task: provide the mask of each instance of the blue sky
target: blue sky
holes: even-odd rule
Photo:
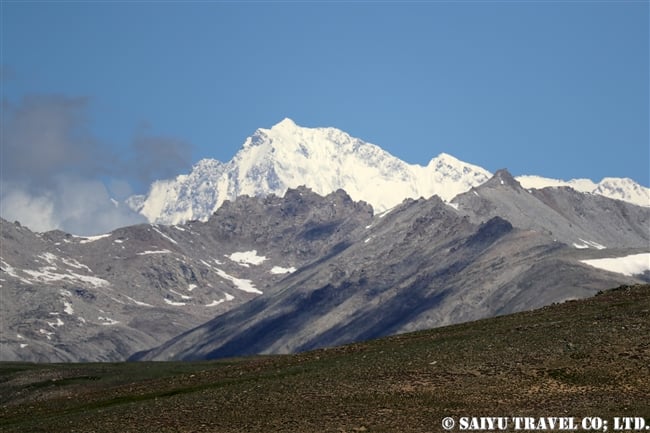
[[[39,115],[60,128],[59,148],[80,157],[54,164],[21,156],[24,164],[11,162],[12,152],[4,152],[5,166],[22,167],[86,179],[95,176],[110,187],[113,196],[143,191],[150,180],[187,171],[192,164],[207,156],[227,162],[256,127],[269,127],[288,116],[302,126],[333,126],[380,146],[409,163],[425,164],[442,151],[492,171],[506,167],[514,174],[533,174],[564,179],[586,177],[597,181],[606,176],[629,177],[646,186],[650,185],[649,102],[649,3],[644,1],[288,2],[6,2],[2,1],[2,75],[3,119],[23,116],[23,128]],[[70,135],[74,144],[64,143]]]

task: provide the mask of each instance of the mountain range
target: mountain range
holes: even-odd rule
[[[335,128],[307,128],[296,125],[291,119],[285,119],[269,129],[259,129],[245,141],[240,151],[227,164],[210,158],[197,162],[189,174],[178,175],[175,179],[155,181],[147,194],[130,197],[127,202],[130,207],[145,216],[150,223],[175,224],[190,220],[205,221],[226,200],[232,200],[241,195],[283,195],[288,188],[295,188],[304,185],[322,196],[343,188],[354,200],[367,201],[377,213],[392,208],[407,198],[427,198],[436,195],[446,201],[452,200],[455,196],[487,181],[493,174],[482,168],[459,160],[443,152],[424,166],[406,163],[373,144],[363,141]],[[534,176],[519,176],[518,180],[525,188],[570,187],[578,191],[606,196],[650,208],[650,189],[642,186],[629,179],[607,178],[598,183],[585,179],[565,181]]]
[[[608,179],[598,184],[576,181],[541,187],[547,180],[535,177],[513,177],[504,169],[493,174],[443,154],[424,167],[405,164],[379,148],[332,128],[307,129],[286,119],[269,130],[259,129],[228,164],[203,159],[190,174],[155,183],[147,196],[131,198],[128,202],[153,222],[125,227],[97,236],[81,237],[58,231],[35,233],[16,222],[0,221],[1,257],[0,360],[45,361],[114,361],[128,359],[199,359],[262,353],[289,353],[494,316],[592,295],[602,289],[650,280],[650,208],[642,198],[649,190],[625,179]]]

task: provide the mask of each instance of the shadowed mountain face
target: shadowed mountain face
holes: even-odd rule
[[[141,351],[134,359],[198,359],[257,353],[288,353],[535,308],[549,303],[588,296],[602,289],[641,281],[638,277],[603,271],[584,264],[580,260],[647,252],[649,209],[560,189],[527,192],[500,172],[490,181],[448,205],[438,198],[407,200],[389,212],[374,215],[369,204],[353,201],[342,189],[323,197],[303,187],[288,191],[284,197],[241,197],[223,204],[208,221],[169,226],[147,224],[122,228],[101,236],[82,238],[56,231],[38,235],[17,224],[1,221],[2,304],[0,308],[0,359],[34,361],[115,361]]]

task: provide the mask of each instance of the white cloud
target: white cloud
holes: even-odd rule
[[[3,184],[0,196],[0,216],[10,221],[17,221],[35,231],[45,231],[55,229],[60,229],[70,233],[81,235],[91,235],[110,231],[118,227],[145,222],[144,217],[135,213],[124,205],[115,206],[105,185],[99,181],[70,176],[57,176],[48,189],[32,190],[16,184],[7,183]]]
[[[33,230],[38,232],[50,230],[57,227],[53,213],[54,209],[53,202],[50,197],[45,194],[40,196],[35,196],[30,194],[26,191],[19,188],[12,188],[6,192],[7,185],[2,185],[2,196],[0,196],[0,216],[5,219],[11,221],[17,221]]]

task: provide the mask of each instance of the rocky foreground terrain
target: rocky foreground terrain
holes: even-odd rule
[[[541,309],[435,329],[291,355],[260,356],[207,362],[175,363],[48,364],[0,363],[0,430],[4,432],[297,432],[442,432],[442,418],[476,416],[573,417],[577,426],[584,417],[602,417],[612,432],[614,417],[638,417],[650,425],[650,284],[608,290],[592,298],[552,305]]]

